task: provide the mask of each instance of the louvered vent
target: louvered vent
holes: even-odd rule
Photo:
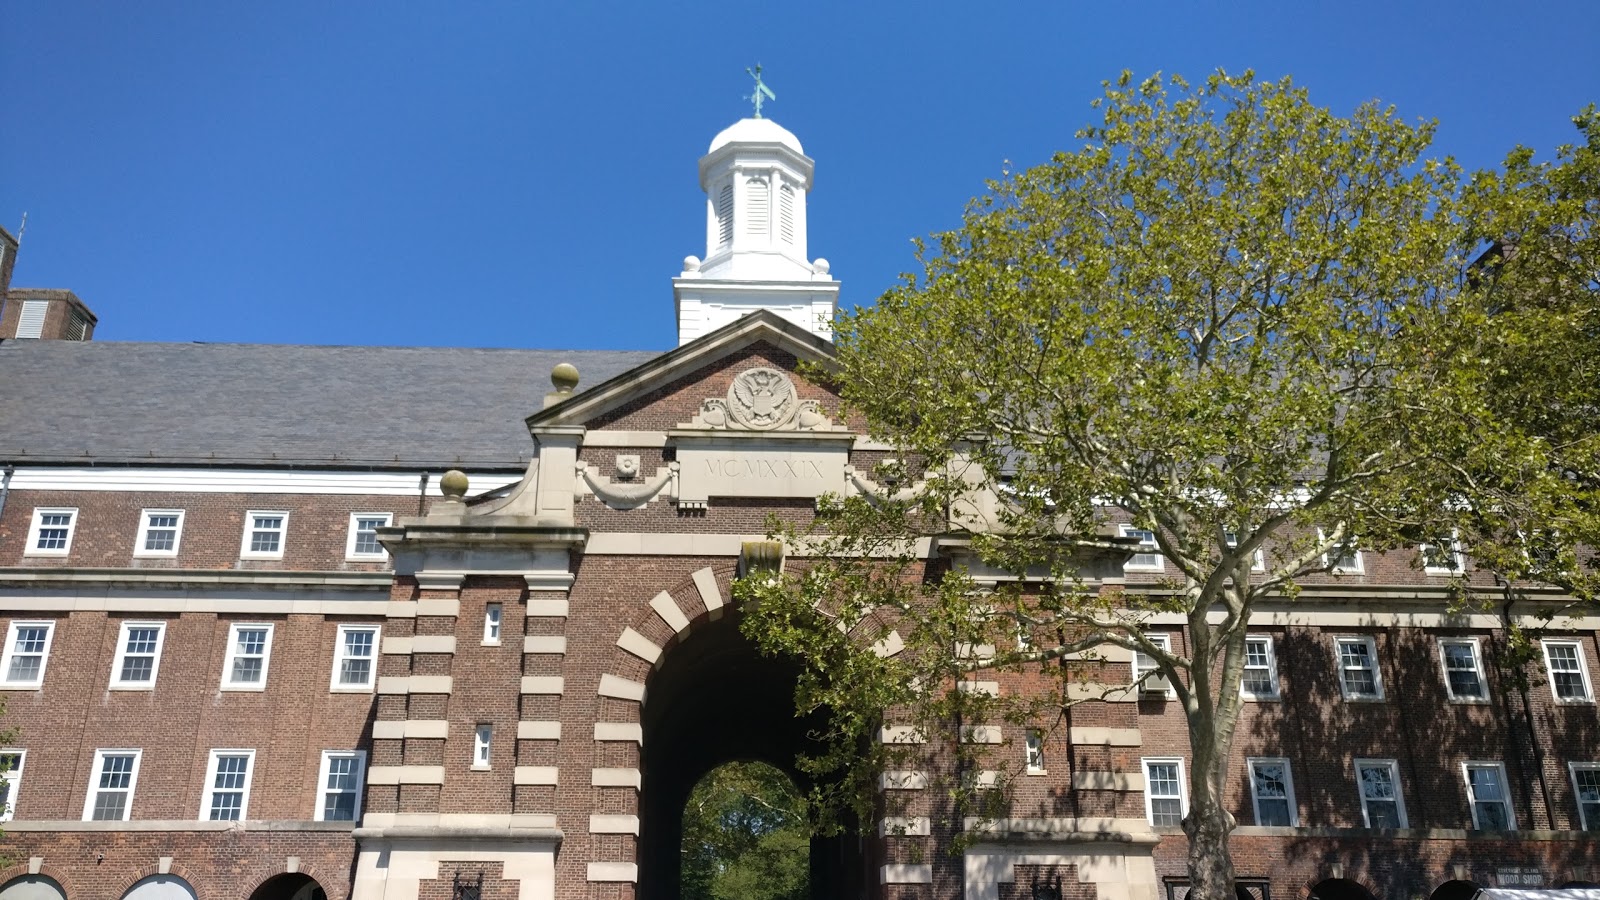
[[[89,322],[81,315],[75,312],[70,317],[64,335],[64,339],[72,341],[84,341]]]
[[[731,183],[723,185],[718,195],[716,206],[718,241],[720,246],[726,246],[731,243],[733,232],[733,187]]]
[[[791,244],[795,243],[795,226],[794,219],[795,193],[793,187],[788,184],[783,184],[780,189],[779,198],[779,232],[781,240],[786,243]]]
[[[48,301],[36,300],[30,300],[23,303],[18,326],[17,338],[31,338],[36,339],[41,337],[48,308]]]
[[[768,183],[763,178],[751,178],[747,184],[748,199],[747,203],[748,217],[747,232],[753,236],[764,236],[770,233],[770,196]]]

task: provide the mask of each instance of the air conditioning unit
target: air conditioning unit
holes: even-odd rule
[[[1147,695],[1157,695],[1166,696],[1171,690],[1170,682],[1164,674],[1158,672],[1150,674],[1141,681],[1140,693]]]

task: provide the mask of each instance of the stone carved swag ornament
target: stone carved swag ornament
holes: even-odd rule
[[[820,427],[830,423],[816,400],[801,400],[792,382],[784,372],[767,367],[755,367],[736,375],[725,399],[707,399],[690,427],[706,427],[717,429],[759,431],[792,430],[832,430]]]

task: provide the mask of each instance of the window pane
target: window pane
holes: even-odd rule
[[[153,656],[137,655],[127,655],[124,659],[119,680],[125,682],[149,682],[152,678],[154,660]]]
[[[1400,828],[1400,823],[1398,809],[1398,804],[1394,801],[1368,800],[1367,807],[1368,821],[1371,828]]]
[[[116,821],[122,819],[125,806],[125,793],[116,791],[102,791],[97,794],[91,819],[98,821]]]
[[[1160,796],[1180,796],[1180,791],[1176,764],[1151,764],[1149,768],[1148,782],[1150,794]]]
[[[36,549],[65,549],[67,545],[67,539],[72,518],[72,513],[55,513],[51,514],[41,514]]]
[[[1546,646],[1551,672],[1553,689],[1556,696],[1562,699],[1586,699],[1588,694],[1584,683],[1581,660],[1577,646],[1569,644],[1551,644]]]
[[[1600,769],[1574,769],[1574,778],[1578,791],[1578,798],[1581,814],[1581,827],[1588,831],[1600,831]]]
[[[1392,770],[1387,766],[1365,766],[1360,770],[1362,795],[1370,800],[1385,800],[1394,799],[1396,795],[1393,779]]]
[[[1478,814],[1478,825],[1481,830],[1509,830],[1509,818],[1505,803],[1496,801],[1474,804]]]
[[[1182,818],[1181,803],[1180,799],[1172,799],[1156,798],[1151,801],[1153,824],[1159,826],[1176,826],[1181,825]]]
[[[1474,798],[1480,801],[1497,801],[1505,799],[1503,795],[1498,769],[1487,767],[1475,767],[1468,770]]]
[[[1269,644],[1265,641],[1250,640],[1246,645],[1246,665],[1250,666],[1265,667],[1269,666]]]
[[[1262,800],[1258,802],[1259,825],[1285,827],[1291,825],[1288,803],[1286,799],[1278,800]]]
[[[1442,648],[1451,694],[1456,697],[1482,698],[1483,694],[1483,685],[1477,671],[1477,664],[1474,648],[1471,644],[1462,642],[1443,643]]]
[[[1256,669],[1246,669],[1243,678],[1244,691],[1254,695],[1269,695],[1273,693],[1272,682],[1270,675],[1267,671]]]
[[[255,684],[261,680],[262,672],[262,659],[258,657],[236,657],[230,677],[233,683],[244,684]]]

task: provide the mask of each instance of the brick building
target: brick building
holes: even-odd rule
[[[701,775],[731,759],[763,759],[789,771],[811,725],[791,715],[792,674],[741,638],[730,587],[759,548],[767,515],[805,518],[821,493],[862,491],[885,449],[831,416],[835,395],[796,372],[801,360],[826,365],[838,287],[825,260],[807,260],[805,205],[813,170],[796,137],[768,120],[744,119],[716,137],[698,169],[707,197],[706,259],[689,257],[673,282],[681,345],[670,353],[94,343],[92,313],[66,292],[11,292],[0,350],[0,687],[5,703],[8,808],[0,900],[174,898],[652,900],[676,895],[681,805]],[[1492,588],[1459,555],[1356,552],[1340,575],[1307,586],[1298,603],[1257,613],[1233,793],[1239,873],[1253,898],[1469,897],[1474,885],[1554,885],[1600,879],[1600,722],[1595,701],[1600,618],[1566,619],[1540,634],[1546,674],[1523,689],[1497,674],[1505,617],[1451,612],[1454,579]],[[1185,723],[1163,692],[1133,689],[1072,710],[1066,727],[1040,738],[1007,725],[983,731],[1022,765],[1007,812],[959,855],[947,854],[924,771],[886,774],[906,814],[812,847],[817,897],[1182,900]],[[1095,573],[1105,586],[1160,578],[1137,554]],[[1104,684],[1134,684],[1137,659],[1104,663]],[[1177,648],[1187,639],[1177,617],[1151,622]],[[1509,604],[1502,616],[1532,618],[1535,608]],[[983,690],[1026,690],[1026,684],[998,679]]]

